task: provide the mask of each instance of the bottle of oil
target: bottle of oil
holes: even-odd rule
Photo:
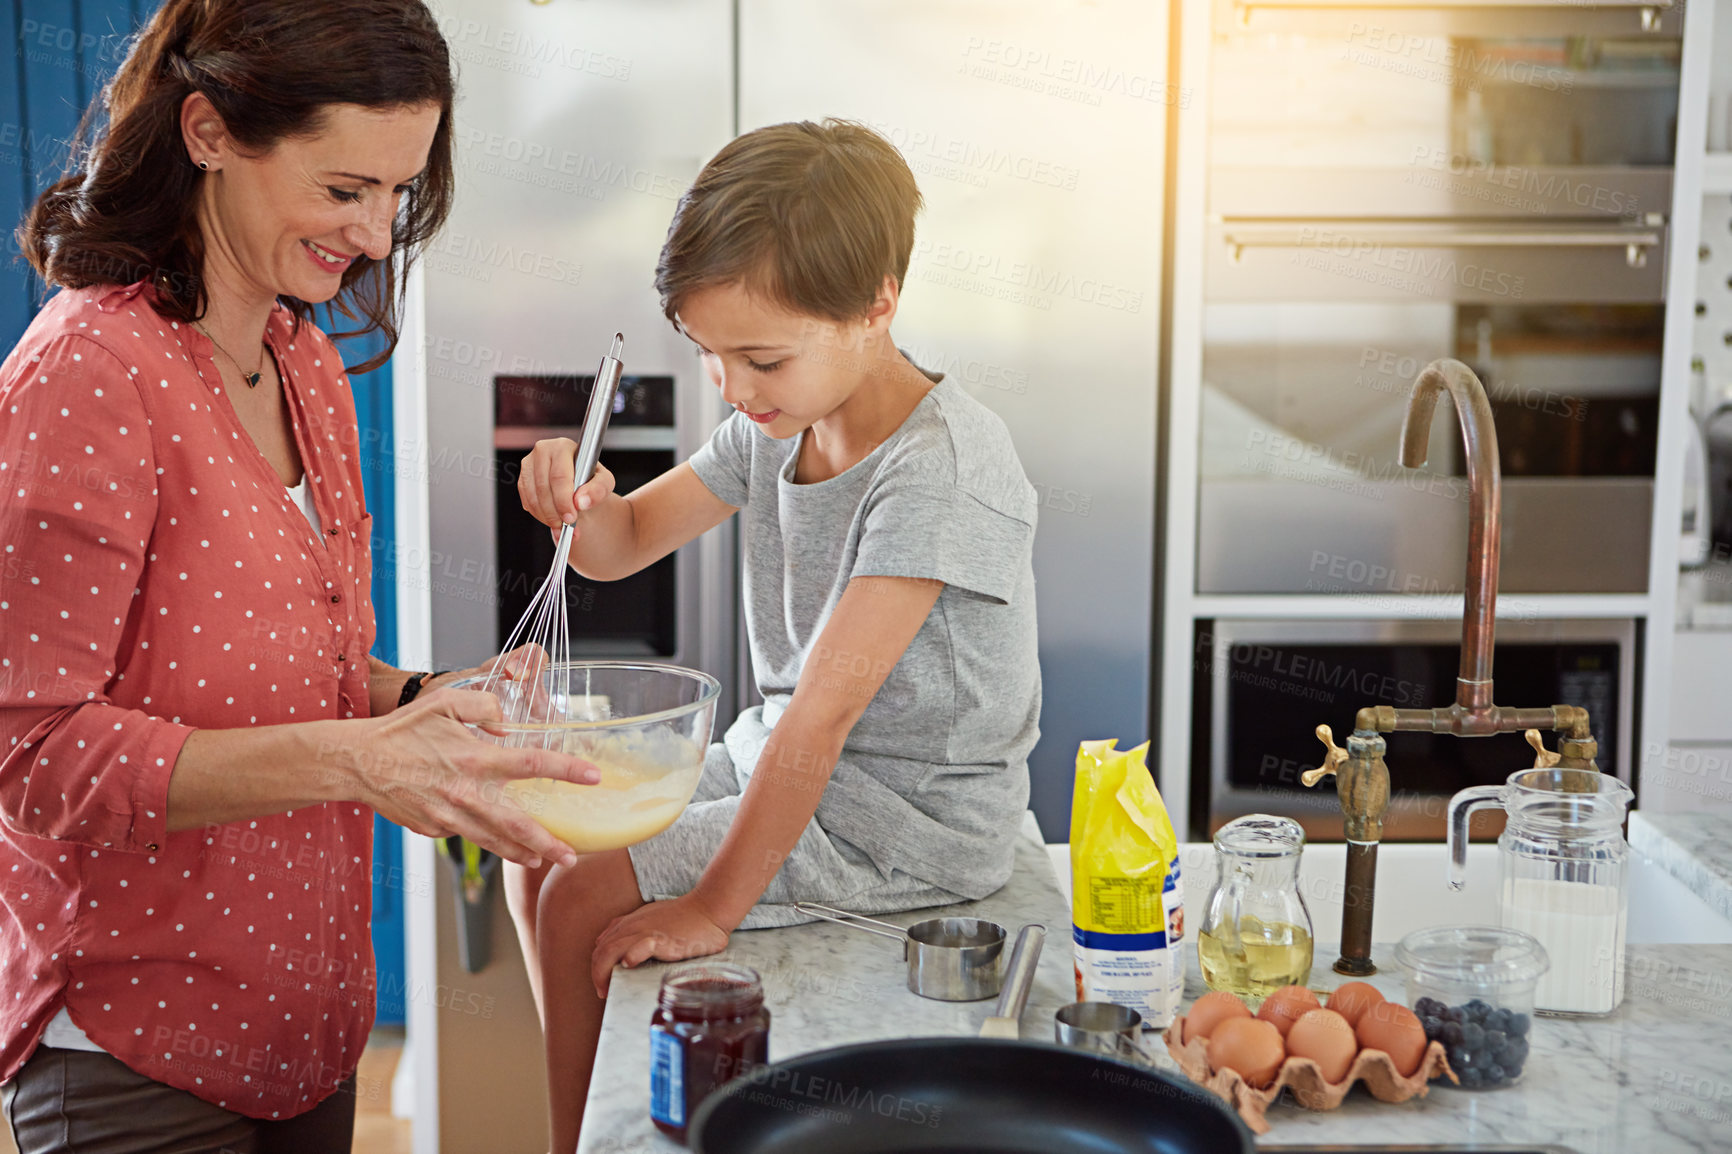
[[[1218,871],[1215,885],[1206,905],[1198,938],[1199,970],[1211,989],[1226,990],[1242,997],[1260,998],[1285,985],[1307,983],[1313,958],[1312,922],[1298,889],[1299,865],[1304,842],[1303,829],[1288,818],[1257,814],[1240,818],[1223,826],[1214,837]]]
[[[1283,986],[1306,983],[1312,965],[1313,944],[1310,932],[1301,926],[1285,922],[1267,922],[1248,914],[1240,920],[1237,933],[1204,931],[1199,935],[1198,948],[1201,973],[1211,989],[1230,991],[1241,997],[1252,998],[1262,997]]]

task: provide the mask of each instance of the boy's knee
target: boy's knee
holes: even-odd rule
[[[555,864],[544,866],[545,873],[540,883],[538,905],[543,910],[553,905],[568,914],[587,909],[608,911],[610,918],[643,905],[629,854],[622,849],[601,853],[582,855],[570,866]]]
[[[532,904],[536,899],[549,871],[551,862],[532,870],[513,862],[506,861],[503,870],[503,886],[508,904],[514,909]]]

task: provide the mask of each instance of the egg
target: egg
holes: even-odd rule
[[[1345,1078],[1358,1049],[1354,1028],[1343,1015],[1329,1009],[1319,1009],[1306,1012],[1292,1026],[1286,1038],[1286,1049],[1290,1056],[1310,1059],[1317,1062],[1325,1081],[1338,1084]]]
[[[1217,1024],[1208,1044],[1207,1057],[1211,1068],[1235,1070],[1249,1084],[1257,1088],[1265,1088],[1273,1082],[1286,1054],[1280,1031],[1269,1022],[1248,1018],[1231,1018]]]
[[[1401,1076],[1410,1076],[1420,1067],[1427,1045],[1423,1027],[1415,1014],[1405,1006],[1386,1002],[1366,1008],[1356,1028],[1357,1039],[1362,1047],[1387,1052]]]
[[[1213,991],[1197,999],[1186,1016],[1185,1040],[1198,1037],[1209,1038],[1217,1025],[1228,1019],[1252,1017],[1250,1011],[1238,997],[1227,991]]]
[[[1303,986],[1292,985],[1279,988],[1267,997],[1257,1012],[1256,1017],[1275,1026],[1284,1038],[1298,1018],[1310,1011],[1320,1008],[1321,1004],[1315,993]]]
[[[1327,1007],[1339,1014],[1352,1026],[1356,1028],[1365,1010],[1374,1005],[1383,1004],[1386,999],[1374,986],[1364,982],[1350,982],[1339,987],[1328,996]]]

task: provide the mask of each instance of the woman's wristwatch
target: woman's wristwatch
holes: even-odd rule
[[[404,684],[396,708],[402,708],[415,699],[426,680],[440,676],[449,671],[439,671],[437,672],[423,672],[411,674]]]

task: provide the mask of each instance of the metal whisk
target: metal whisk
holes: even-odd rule
[[[571,686],[572,668],[566,593],[566,573],[575,530],[568,524],[560,531],[550,572],[509,637],[481,689],[501,698],[505,722],[512,726],[532,725],[538,728],[513,732],[507,744],[552,747],[563,742],[562,722],[597,719],[586,685],[574,699]],[[603,437],[613,411],[622,369],[623,335],[617,332],[597,371],[575,459],[574,491],[594,476]],[[504,656],[524,646],[534,646],[532,661],[511,678],[505,670]]]

